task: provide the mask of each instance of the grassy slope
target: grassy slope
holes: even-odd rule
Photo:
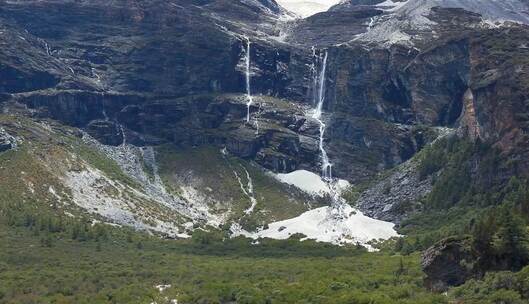
[[[51,126],[47,127],[42,124],[22,116],[14,117],[0,114],[0,126],[4,127],[12,134],[22,139],[17,149],[0,153],[0,206],[15,203],[21,203],[44,212],[49,211],[59,215],[70,214],[81,217],[86,216],[88,211],[77,206],[72,200],[72,190],[65,185],[63,178],[66,172],[76,172],[84,170],[88,167],[99,170],[111,180],[126,186],[121,194],[123,202],[134,203],[133,212],[144,215],[141,219],[145,223],[150,223],[152,216],[169,223],[182,223],[181,216],[168,208],[136,194],[132,189],[141,190],[142,186],[124,173],[116,162],[110,159],[95,148],[88,145],[75,135],[75,130],[71,128],[51,122]],[[104,182],[105,187],[100,194],[118,198],[120,192],[114,187]],[[101,220],[105,220],[93,212],[89,217]]]
[[[261,169],[243,160],[234,157],[224,156],[216,148],[202,148],[178,150],[170,146],[164,146],[157,149],[157,160],[160,165],[160,174],[165,182],[172,188],[177,189],[182,180],[188,183],[192,180],[201,192],[223,205],[219,211],[224,212],[231,210],[230,219],[242,219],[240,224],[249,229],[253,229],[266,223],[295,217],[308,209],[306,202],[311,201],[311,199],[296,189],[283,184],[268,175]],[[233,171],[238,174],[246,188],[247,181],[245,169],[253,180],[254,195],[258,203],[251,215],[244,215],[244,211],[251,206],[250,199],[243,193]]]

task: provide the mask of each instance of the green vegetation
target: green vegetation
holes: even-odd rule
[[[46,135],[37,128],[24,131],[32,141],[20,146],[19,150],[0,153],[0,303],[170,303],[171,298],[183,303],[448,303],[452,300],[464,303],[523,303],[529,299],[527,283],[529,271],[525,268],[520,272],[489,272],[503,270],[518,271],[529,261],[526,226],[529,221],[529,189],[527,181],[513,178],[507,181],[499,180],[497,172],[508,172],[513,165],[500,160],[498,152],[482,143],[472,143],[456,138],[443,139],[421,152],[419,170],[423,178],[431,177],[434,187],[432,192],[422,203],[424,211],[405,221],[399,231],[407,237],[376,244],[382,251],[373,254],[355,246],[339,247],[308,241],[300,242],[297,235],[286,241],[262,240],[258,243],[242,237],[230,239],[224,230],[196,230],[189,240],[165,240],[129,229],[94,223],[92,218],[85,218],[82,211],[67,205],[68,192],[57,178],[66,170],[74,170],[83,163],[74,161],[76,155],[111,178],[131,185],[132,181],[123,173],[117,164],[72,136]],[[166,145],[157,151],[162,180],[176,192],[180,191],[179,178],[186,177],[193,171],[216,200],[233,208],[234,216],[242,217],[241,224],[250,229],[267,221],[294,217],[305,210],[305,196],[273,179],[260,169],[242,160],[225,156],[213,149],[193,149],[179,152]],[[450,292],[449,297],[431,293],[424,289],[419,252],[446,237],[461,236],[469,239],[476,261],[467,261],[480,275],[488,272],[483,280],[472,280]],[[258,204],[252,216],[240,216],[250,203],[240,188],[234,172],[246,183],[246,170],[252,178]],[[346,196],[349,201],[354,201],[368,183],[350,189]],[[161,292],[154,287],[163,284],[172,285]],[[64,159],[66,164],[53,165],[57,159]],[[53,192],[62,194],[62,202]]]
[[[518,271],[529,262],[528,232],[527,227],[529,223],[529,189],[527,181],[513,177],[509,180],[505,180],[505,176],[512,176],[515,163],[501,158],[497,150],[479,141],[474,143],[455,137],[441,140],[421,153],[419,172],[423,179],[431,175],[433,182],[433,190],[422,203],[424,207],[423,212],[403,222],[401,232],[407,236],[395,243],[395,251],[407,254],[428,248],[439,240],[453,236],[466,238],[470,237],[470,252],[473,257],[473,261],[464,261],[477,278],[453,290],[449,295],[458,303],[527,303],[529,296],[527,284],[529,267],[518,273],[504,271]],[[482,275],[486,276],[480,281]]]
[[[459,299],[460,303],[471,304],[524,304],[528,302],[529,296],[529,266],[517,273],[509,272],[505,271],[501,272],[488,272],[482,280],[470,280],[462,286],[456,288],[450,293],[451,297]]]
[[[192,149],[180,150],[170,145],[165,145],[157,149],[157,160],[159,164],[161,178],[167,186],[178,194],[180,187],[186,184],[192,183],[197,187],[207,191],[201,191],[212,202],[218,202],[218,204],[210,204],[211,209],[219,208],[218,212],[226,213],[230,212],[233,219],[241,219],[240,224],[246,229],[251,230],[270,222],[291,218],[299,215],[308,209],[307,202],[317,203],[310,197],[294,188],[279,182],[260,168],[236,157],[221,154],[218,149],[206,147]],[[250,199],[242,190],[235,174],[239,177],[244,187],[248,187],[247,171],[252,180],[254,193],[257,202],[254,211],[248,215],[243,214],[251,205]]]
[[[521,196],[520,192],[526,191],[524,187],[528,183],[515,180],[511,182],[502,181],[500,172],[508,172],[515,164],[500,161],[499,152],[490,146],[479,141],[473,143],[455,136],[445,138],[426,148],[420,153],[419,174],[423,177],[432,176],[433,190],[422,202],[423,208],[422,212],[404,221],[401,226],[401,233],[407,235],[403,247],[407,253],[425,249],[444,238],[452,236],[459,236],[471,233],[473,223],[483,216],[492,208],[503,205],[513,205],[510,201],[515,197]],[[518,199],[519,210],[529,208]]]
[[[105,225],[90,225],[84,219],[58,218],[17,205],[3,205],[0,215],[0,243],[5,245],[0,252],[0,303],[152,303],[168,303],[172,299],[178,299],[178,303],[417,303],[447,303],[444,296],[431,294],[422,288],[422,277],[417,254],[404,257],[381,253],[368,253],[356,247],[339,247],[311,242],[300,242],[296,239],[284,241],[265,240],[260,244],[251,245],[251,240],[240,238],[224,241],[222,233],[196,232],[191,240],[164,240],[122,228],[115,228]],[[172,286],[160,293],[154,286],[167,283]]]
[[[419,253],[406,256],[395,255],[388,250],[378,253],[369,253],[355,246],[339,247],[309,241],[299,242],[299,235],[285,241],[264,240],[257,244],[246,238],[227,239],[224,231],[205,232],[197,229],[190,240],[165,240],[125,228],[95,223],[83,212],[61,202],[49,190],[50,185],[65,198],[69,193],[56,178],[66,170],[81,166],[72,160],[71,152],[112,178],[125,182],[127,178],[115,164],[70,136],[49,135],[45,132],[37,133],[38,126],[24,138],[34,137],[17,150],[0,154],[0,297],[0,303],[169,303],[171,299],[178,299],[178,303],[396,303],[446,303],[445,297],[429,293],[423,288]],[[287,186],[278,187],[279,183],[248,163],[235,159],[224,159],[218,151],[197,150],[189,154],[162,150],[157,154],[162,164],[160,173],[166,183],[175,182],[170,172],[176,168],[203,170],[199,173],[217,187],[213,190],[240,199],[239,212],[248,206],[233,173],[234,169],[244,180],[246,168],[252,177],[259,202],[255,214],[264,209],[276,210],[265,216],[281,218],[296,215],[305,209],[303,196]],[[172,285],[161,292],[154,287],[162,284]],[[298,201],[285,201],[286,193]],[[57,139],[64,141],[66,145],[56,144]],[[66,164],[57,163],[56,159],[64,159]]]

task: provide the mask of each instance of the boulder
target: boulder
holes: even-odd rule
[[[423,270],[427,275],[424,282],[427,288],[435,292],[445,292],[449,287],[462,285],[468,279],[473,276],[473,264],[474,258],[471,251],[470,238],[458,238],[454,237],[445,239],[429,248],[423,253],[421,265]]]

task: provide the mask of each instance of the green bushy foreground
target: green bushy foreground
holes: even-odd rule
[[[525,304],[529,295],[529,266],[519,272],[489,272],[483,280],[471,280],[464,285],[453,289],[446,295],[429,293],[423,286],[423,274],[420,270],[418,252],[403,256],[395,253],[395,244],[385,243],[381,253],[369,253],[358,247],[339,247],[311,242],[300,242],[295,238],[286,241],[266,240],[256,244],[245,238],[226,240],[223,232],[212,232],[197,231],[190,240],[165,240],[127,229],[91,223],[81,218],[59,217],[43,206],[38,212],[22,205],[0,203],[0,303],[171,303],[175,299],[180,303],[416,303]],[[161,293],[155,286],[163,284],[172,285]]]
[[[446,303],[446,296],[430,294],[423,287],[418,255],[400,256],[387,253],[369,253],[362,249],[354,247],[343,248],[293,239],[285,241],[268,240],[252,245],[249,240],[240,238],[222,242],[223,234],[198,232],[189,240],[164,240],[129,230],[102,225],[93,226],[76,219],[65,218],[57,220],[45,214],[33,215],[11,204],[9,211],[4,208],[0,220],[0,303],[169,303],[174,298],[180,303],[424,303]],[[160,292],[153,286],[170,283],[170,288]]]

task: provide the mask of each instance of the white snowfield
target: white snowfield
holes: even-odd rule
[[[279,174],[275,175],[276,179],[284,183],[294,186],[307,193],[313,195],[320,196],[331,195],[331,190],[328,184],[323,181],[320,176],[312,172],[304,170],[298,170],[290,173],[283,174]],[[350,185],[347,181],[343,180],[339,180],[335,185],[335,191],[340,192],[349,187]]]
[[[231,227],[232,235],[237,236],[241,235],[255,239],[263,238],[282,239],[287,239],[296,234],[302,234],[307,236],[301,240],[313,239],[317,241],[330,243],[338,245],[359,243],[371,250],[373,249],[368,243],[373,240],[384,240],[398,236],[393,223],[373,219],[366,216],[338,198],[336,203],[329,206],[317,208],[306,212],[297,217],[281,221],[270,223],[267,228],[252,232],[245,231],[239,225],[235,224]],[[318,174],[304,170],[299,170],[286,174],[277,174],[276,178],[283,182],[294,186],[313,195],[328,195],[339,194],[346,189],[351,185],[346,181],[342,180],[336,181],[331,190]]]
[[[462,8],[468,11],[479,13],[487,20],[494,21],[510,21],[524,23],[529,23],[529,15],[527,12],[528,6],[521,0],[418,0],[398,1],[386,0],[376,6],[387,11],[397,12],[402,15],[410,15],[414,16],[421,15],[428,12],[431,8],[437,6],[441,7]],[[313,15],[319,12],[327,11],[332,6],[342,2],[342,0],[276,0],[284,8],[303,18]]]
[[[302,234],[306,236],[303,240],[312,239],[319,242],[325,242],[338,245],[358,243],[372,250],[368,243],[373,240],[384,240],[399,236],[394,229],[394,224],[370,218],[364,215],[359,211],[346,204],[338,208],[329,206],[315,209],[306,212],[297,217],[290,219],[269,224],[267,229],[262,230],[252,233],[240,229],[232,229],[235,235],[242,235],[256,239],[262,238],[283,239],[287,239],[296,234]]]
[[[327,11],[331,7],[341,2],[343,0],[276,0],[278,4],[287,10],[303,18],[305,18],[320,12]]]

